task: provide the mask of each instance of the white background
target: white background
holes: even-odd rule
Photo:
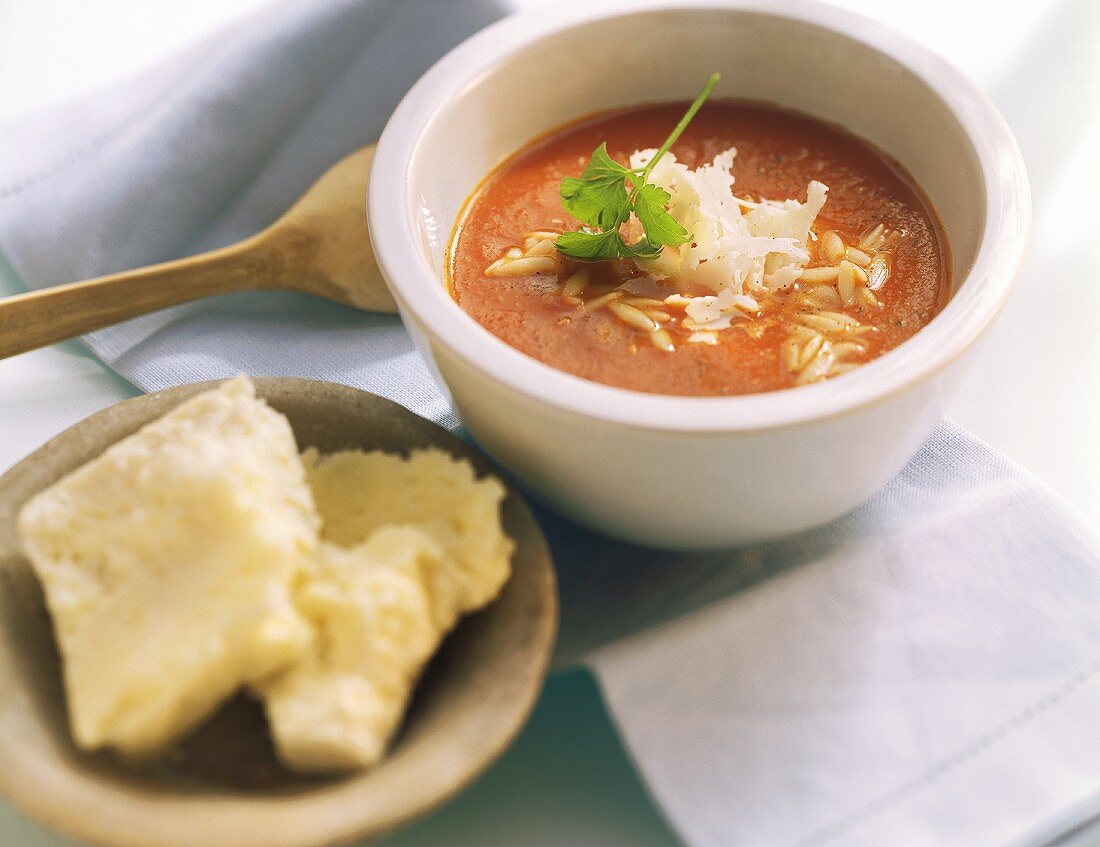
[[[1030,251],[1015,293],[986,342],[980,361],[950,411],[953,418],[1021,463],[1062,494],[1095,523],[1100,524],[1100,184],[1100,0],[1038,0],[1028,3],[962,3],[957,0],[844,0],[839,4],[881,19],[939,51],[964,69],[1001,108],[1020,141],[1032,180],[1035,219]],[[588,678],[577,673],[553,679],[531,725],[505,759],[468,793],[436,815],[387,844],[521,844],[662,845],[675,843],[648,803],[621,750]],[[0,124],[140,70],[146,64],[266,2],[257,0],[0,0]],[[0,362],[0,471],[54,434],[95,410],[134,393],[133,388],[101,367],[76,341]],[[39,832],[0,803],[0,843],[36,847],[70,843]],[[0,257],[0,296],[20,292],[22,283]],[[553,0],[513,0],[519,6],[539,5],[552,14]]]

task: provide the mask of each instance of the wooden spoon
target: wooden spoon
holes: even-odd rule
[[[374,144],[348,155],[325,173],[289,211],[262,232],[238,243],[211,252],[143,268],[0,299],[0,358],[21,353],[180,303],[220,294],[268,289],[301,291],[373,312],[394,313],[396,308],[377,266],[367,230],[365,196]]]
[[[226,706],[169,757],[143,772],[127,769],[105,754],[89,754],[74,748],[68,728],[59,661],[40,589],[16,539],[15,514],[28,498],[189,397],[216,384],[202,382],[131,399],[96,414],[61,434],[0,478],[0,790],[28,816],[79,839],[120,847],[293,847],[329,844],[383,833],[439,805],[470,782],[500,754],[522,726],[536,700],[547,671],[557,626],[557,597],[554,574],[545,540],[521,496],[510,489],[503,508],[504,528],[516,544],[512,575],[497,601],[463,621],[446,640],[419,683],[401,731],[384,760],[373,768],[338,779],[306,778],[282,769],[273,754],[260,708],[242,697]],[[258,393],[289,419],[301,447],[314,446],[325,452],[355,447],[403,452],[432,445],[470,459],[481,473],[493,470],[476,450],[435,425],[383,398],[335,384],[291,378],[256,378]]]

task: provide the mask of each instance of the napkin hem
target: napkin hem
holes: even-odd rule
[[[962,748],[932,764],[916,777],[869,801],[860,808],[818,828],[795,843],[793,847],[809,847],[834,841],[861,824],[905,802],[930,787],[962,765],[978,757],[1013,734],[1027,727],[1031,722],[1063,702],[1100,674],[1100,660],[1087,667],[1078,671],[1045,695],[1034,700],[1007,720],[1000,723]]]

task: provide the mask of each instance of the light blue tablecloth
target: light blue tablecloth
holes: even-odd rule
[[[857,512],[821,530],[766,547],[705,556],[665,554],[606,542],[547,514],[543,521],[554,544],[564,596],[560,663],[583,661],[595,670],[614,719],[641,775],[670,823],[689,844],[1025,844],[1067,829],[1097,808],[1089,801],[1100,793],[1100,735],[1092,730],[1100,705],[1100,549],[1086,527],[1034,479],[963,431],[945,423],[899,478]],[[502,12],[493,2],[283,2],[123,85],[0,131],[0,247],[24,278],[37,287],[158,261],[232,242],[269,223],[338,157],[376,137],[394,104],[419,73],[446,48]],[[182,306],[97,333],[86,341],[104,362],[145,390],[235,373],[289,374],[334,380],[375,391],[449,427],[458,423],[398,321],[291,294],[257,292]]]

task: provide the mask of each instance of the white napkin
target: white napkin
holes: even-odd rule
[[[610,543],[546,513],[542,519],[554,545],[564,599],[559,665],[583,660],[595,671],[626,744],[655,799],[684,840],[693,845],[988,845],[1045,843],[1100,811],[1100,562],[1100,546],[1077,517],[1034,479],[958,428],[946,423],[898,478],[859,511],[821,530],[768,546],[715,555],[675,555]],[[375,138],[401,94],[438,54],[503,11],[496,2],[302,0],[278,4],[133,81],[0,131],[0,249],[29,284],[43,287],[228,244],[268,224],[339,156]],[[339,381],[383,394],[453,429],[459,424],[398,322],[294,294],[256,292],[182,306],[94,334],[87,342],[106,363],[145,390],[236,373],[291,374]]]

